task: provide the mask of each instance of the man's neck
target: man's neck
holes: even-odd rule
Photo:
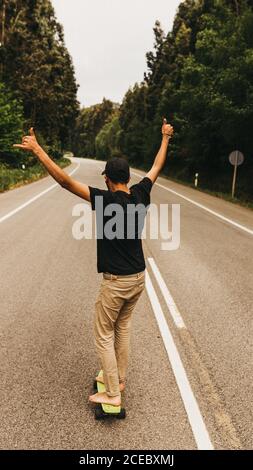
[[[113,183],[111,187],[111,190],[112,192],[121,191],[125,192],[129,194],[130,192],[128,187],[127,184],[117,183]]]

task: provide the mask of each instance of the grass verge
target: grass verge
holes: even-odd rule
[[[196,190],[197,191],[202,192],[227,201],[237,205],[239,205],[247,208],[253,210],[253,201],[249,200],[249,199],[246,195],[239,198],[235,197],[233,199],[231,193],[222,192],[222,191],[213,190],[203,187],[200,184],[196,189],[195,184],[185,180],[182,180],[174,176],[169,176],[165,173],[161,173],[160,176],[164,178],[173,182],[178,183],[184,186],[189,187]],[[133,167],[142,171],[148,171],[148,169],[143,166],[138,167],[135,166]]]
[[[38,163],[32,166],[28,167],[24,169],[18,168],[12,168],[4,164],[0,164],[0,193],[8,190],[16,188],[40,179],[48,175],[48,173],[42,165]],[[71,164],[70,159],[62,158],[57,160],[57,164],[63,169]]]
[[[220,191],[212,190],[199,186],[196,188],[194,184],[189,182],[183,181],[176,178],[170,177],[164,174],[159,175],[171,181],[178,183],[196,190],[197,191],[202,192],[227,201],[250,209],[252,210],[253,208],[253,202],[250,201],[246,199],[241,199],[234,197],[233,199],[231,193],[224,193]]]

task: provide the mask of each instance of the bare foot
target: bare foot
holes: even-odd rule
[[[108,396],[105,391],[102,393],[97,393],[93,395],[90,396],[89,399],[90,402],[95,403],[106,404],[114,406],[120,406],[121,404],[121,398],[120,396],[112,397]]]
[[[104,384],[103,374],[99,374],[96,378],[95,380],[99,382]],[[119,387],[121,393],[122,392],[125,390],[125,383],[119,383]]]

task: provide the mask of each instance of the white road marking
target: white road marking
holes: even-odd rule
[[[27,201],[23,204],[19,206],[15,209],[0,218],[0,223],[1,223],[8,219],[26,207],[44,195],[59,185],[56,183],[52,185],[45,190],[35,196]],[[72,176],[79,168],[80,166],[80,162],[77,167],[69,173],[69,176]]]
[[[179,328],[186,328],[185,324],[182,317],[172,296],[162,276],[158,267],[153,258],[148,258],[148,261],[152,269],[154,275],[162,293],[168,308],[176,326]]]
[[[218,218],[250,234],[251,235],[253,235],[253,230],[232,220],[213,210],[179,193],[178,192],[168,188],[165,186],[159,183],[155,183],[155,185],[172,193],[179,197],[180,197],[194,205],[208,212]],[[133,171],[131,171],[132,174],[137,176],[140,178],[144,177]]]
[[[167,323],[162,309],[148,272],[146,272],[146,288],[154,314],[163,340],[168,356],[181,396],[189,421],[197,446],[198,450],[212,450],[214,449],[208,432],[203,419],[197,402],[192,390],[182,362],[173,338]]]

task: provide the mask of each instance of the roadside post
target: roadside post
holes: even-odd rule
[[[232,152],[231,152],[229,156],[229,160],[232,166],[233,164],[234,168],[233,178],[232,187],[232,198],[234,198],[235,192],[236,183],[237,175],[237,167],[241,165],[244,161],[244,156],[240,151],[236,150]]]

